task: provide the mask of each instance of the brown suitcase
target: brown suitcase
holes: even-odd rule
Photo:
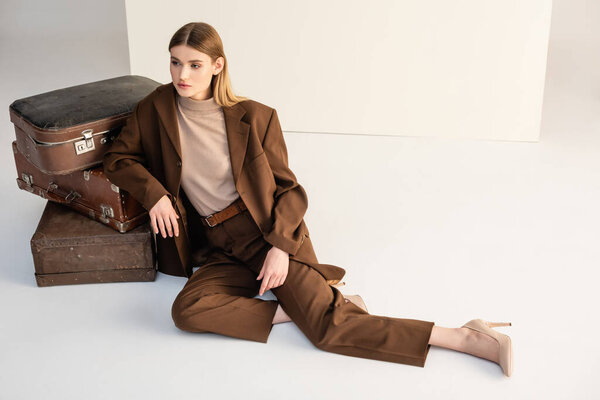
[[[67,174],[77,170],[82,170],[100,164],[104,153],[112,141],[118,134],[139,101],[161,84],[143,76],[128,75],[60,89],[16,100],[9,107],[10,120],[14,123],[18,148],[25,157],[41,171],[50,174]]]
[[[60,204],[48,201],[31,242],[31,246],[35,269],[35,276],[38,286],[46,286],[91,283],[138,281],[154,281],[156,276],[155,242],[148,224],[144,224],[129,232],[121,234],[106,226],[83,216]]]
[[[19,188],[35,194],[51,201],[64,204],[82,214],[105,224],[122,233],[126,232],[148,221],[148,212],[129,194],[110,182],[104,173],[102,166],[96,167],[89,170],[78,171],[65,175],[50,175],[41,171],[27,160],[19,151],[16,141],[12,141],[12,145],[18,177],[17,182]]]

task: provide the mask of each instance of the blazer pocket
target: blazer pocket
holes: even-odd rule
[[[245,173],[253,184],[256,184],[263,188],[267,187],[269,192],[274,192],[276,188],[276,185],[273,172],[270,166],[265,152],[263,151],[248,161],[244,167]]]
[[[257,155],[247,161],[243,168],[252,173],[259,173],[262,169],[262,172],[268,171],[272,176],[272,172],[265,152],[263,151]]]

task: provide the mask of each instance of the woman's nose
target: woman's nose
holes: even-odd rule
[[[180,75],[180,79],[184,80],[188,78],[189,74],[189,70],[184,66],[185,67],[182,67]]]

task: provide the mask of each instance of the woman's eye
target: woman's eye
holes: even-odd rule
[[[176,61],[171,61],[172,66],[173,65],[177,65],[179,63]]]
[[[198,64],[192,64],[192,67],[196,69],[200,67]]]

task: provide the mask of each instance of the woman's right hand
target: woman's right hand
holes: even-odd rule
[[[159,228],[163,238],[166,238],[167,233],[171,238],[175,233],[175,236],[179,236],[179,231],[177,219],[179,219],[179,217],[174,209],[168,196],[164,195],[150,210],[149,213],[152,228],[155,234],[159,234]]]

